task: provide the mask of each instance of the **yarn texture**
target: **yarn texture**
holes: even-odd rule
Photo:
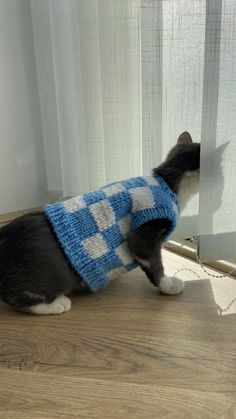
[[[75,270],[83,279],[93,293],[106,286],[110,280],[116,278],[138,266],[128,248],[127,239],[129,232],[136,229],[148,221],[156,219],[168,219],[172,225],[165,233],[165,239],[172,233],[176,226],[179,213],[178,199],[161,176],[147,176],[145,177],[138,177],[110,184],[102,188],[68,200],[45,206],[44,211],[64,252]]]

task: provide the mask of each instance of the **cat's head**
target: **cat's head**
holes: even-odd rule
[[[171,149],[166,158],[164,163],[166,168],[174,168],[180,172],[193,171],[199,170],[200,166],[200,143],[193,142],[191,135],[185,131],[179,137],[175,146]]]
[[[178,195],[181,209],[183,208],[190,197],[198,192],[199,184],[200,154],[200,143],[193,142],[190,134],[185,131],[179,137],[175,146],[170,151],[162,164],[153,170],[154,175],[157,174],[163,177],[164,179],[169,185],[174,192]]]

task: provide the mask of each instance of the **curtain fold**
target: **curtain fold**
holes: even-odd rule
[[[142,173],[146,175],[150,174],[150,170],[162,162],[163,152],[162,129],[163,99],[163,8],[162,1],[154,2],[151,0],[142,0],[140,4],[140,56],[141,78],[141,101],[142,129],[141,133],[142,139]]]
[[[58,190],[64,196],[79,194],[115,180],[140,174],[141,170],[141,114],[140,93],[141,89],[140,66],[140,9],[138,1],[90,0],[33,0],[31,4],[32,10],[35,48],[38,67],[38,79],[44,125],[44,141],[46,150],[46,162],[48,170],[48,192]],[[58,135],[57,153],[54,157],[54,147],[49,148],[51,133],[55,139]],[[56,160],[57,177],[51,168],[51,160]],[[51,113],[54,123],[55,133],[52,133]]]

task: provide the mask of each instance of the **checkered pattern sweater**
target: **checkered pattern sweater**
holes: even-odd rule
[[[100,189],[65,201],[46,206],[44,211],[52,226],[59,242],[75,271],[81,276],[90,289],[94,292],[103,287],[112,279],[124,274],[137,266],[134,259],[127,246],[127,237],[130,230],[134,230],[150,220],[165,218],[171,222],[171,228],[165,232],[165,237],[169,236],[176,226],[178,215],[178,202],[176,196],[160,176],[150,176],[133,178],[111,184]]]

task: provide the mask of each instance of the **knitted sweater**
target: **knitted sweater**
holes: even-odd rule
[[[170,235],[176,226],[179,211],[177,198],[163,179],[159,176],[150,176],[132,178],[124,181],[113,183],[95,191],[61,202],[45,206],[44,211],[51,224],[59,242],[75,271],[81,276],[90,289],[94,292],[103,287],[112,279],[123,274],[138,266],[128,248],[127,237],[130,230],[135,230],[149,220],[165,218],[171,222],[171,228],[165,232],[165,238]]]

